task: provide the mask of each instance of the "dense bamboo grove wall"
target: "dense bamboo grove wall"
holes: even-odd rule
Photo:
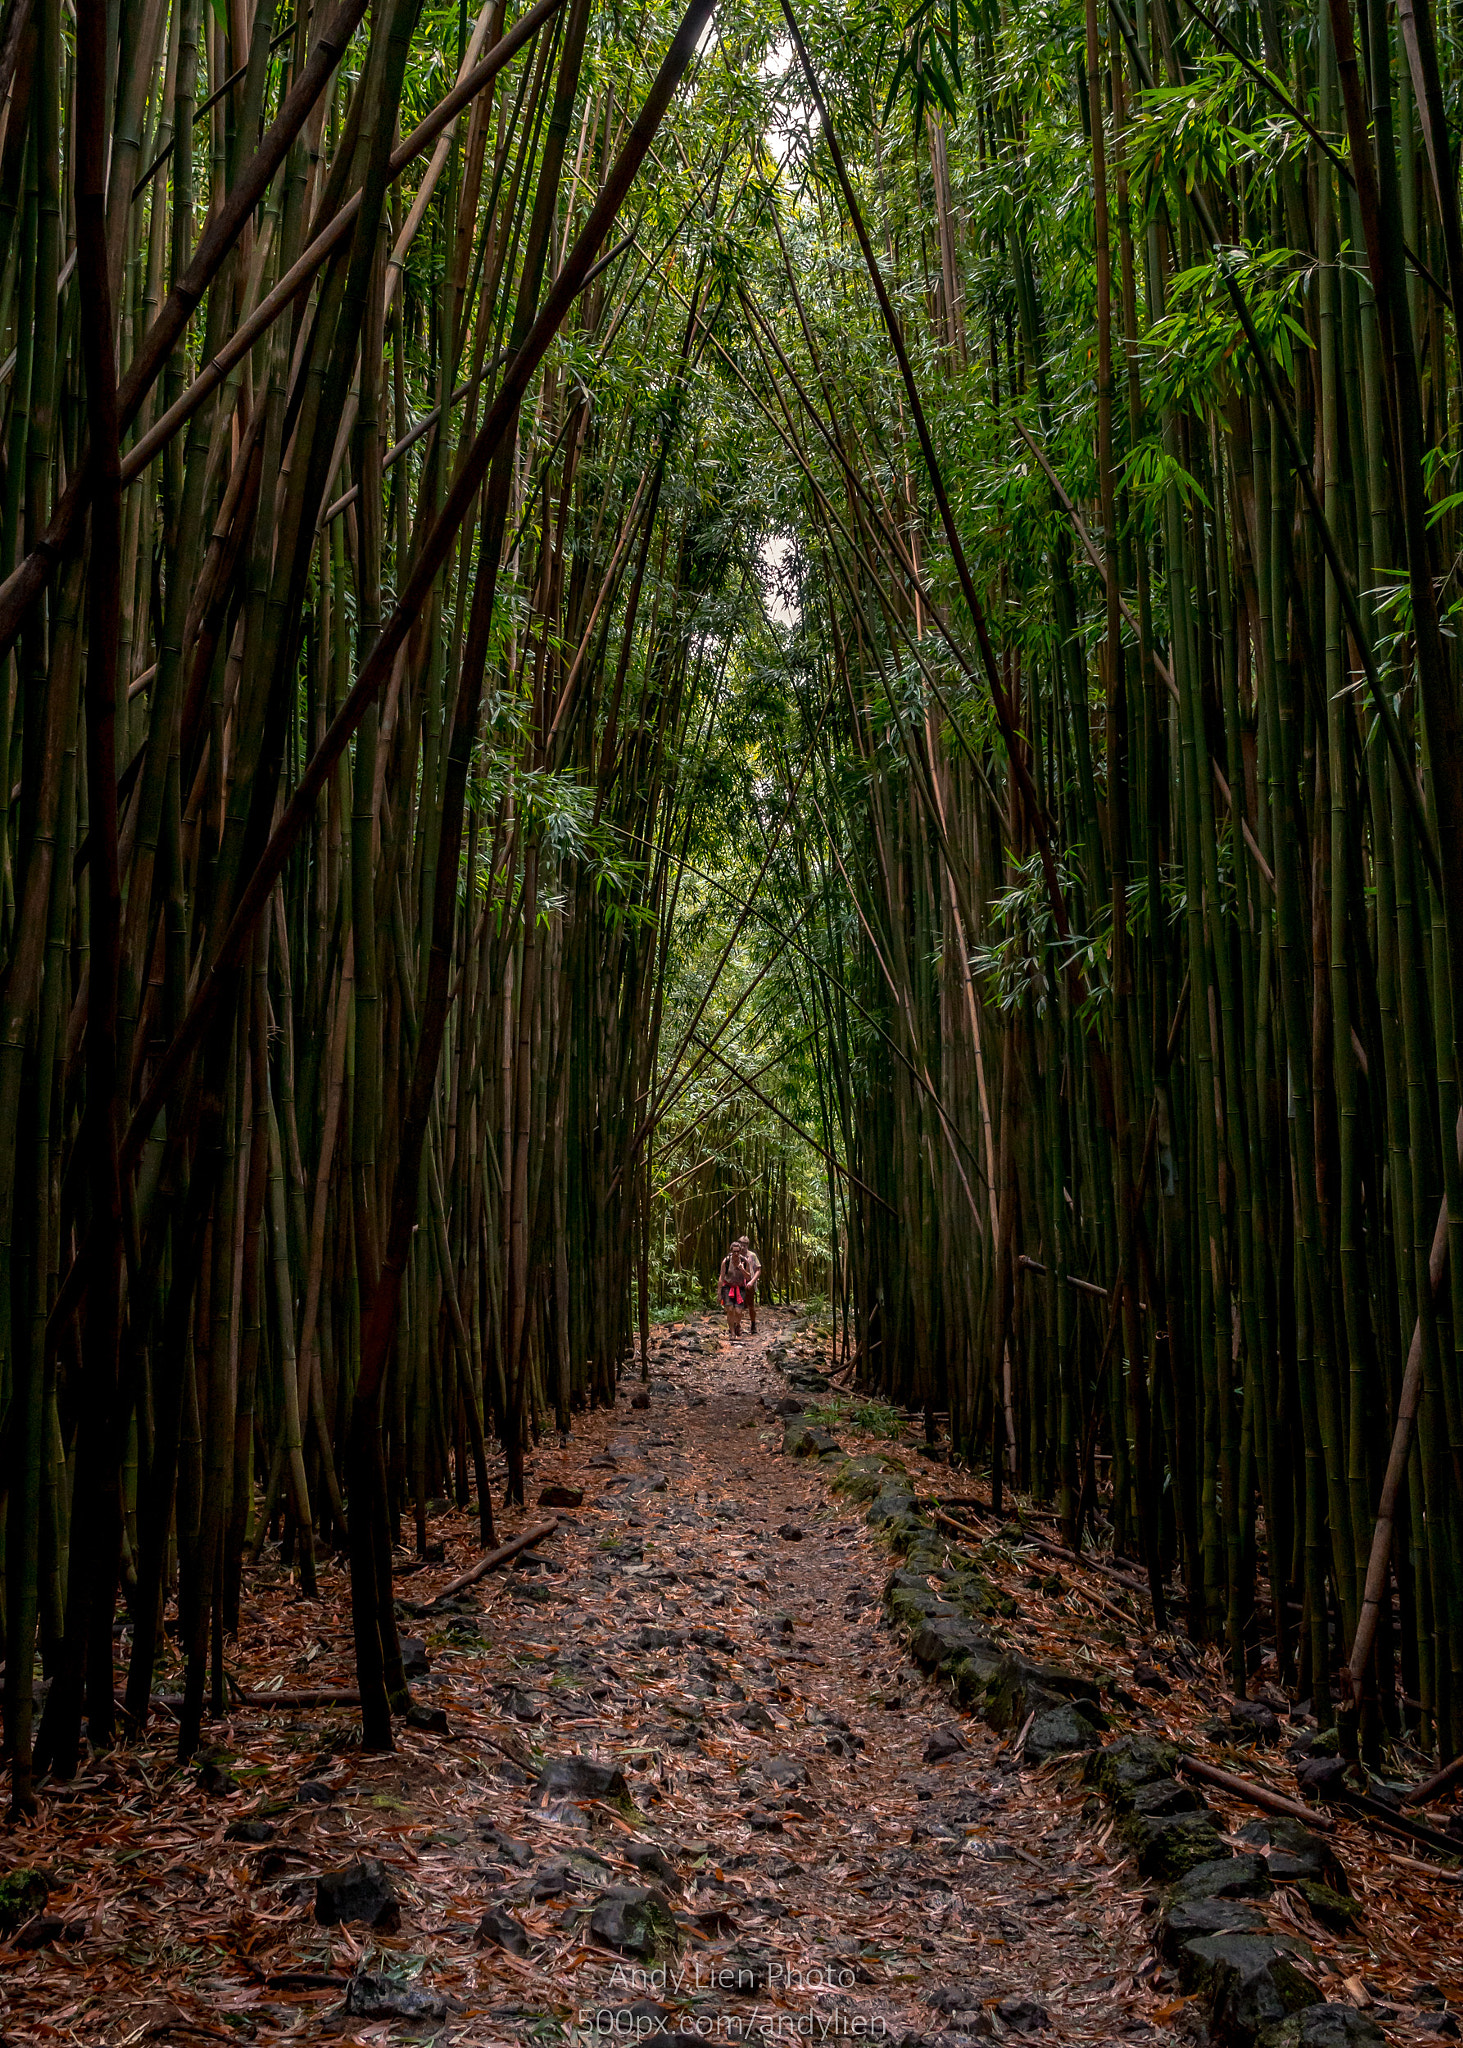
[[[613,225],[706,22],[642,13],[622,43],[578,0],[432,20],[412,0],[299,11],[154,0],[69,14],[58,0],[11,0],[0,36],[0,330],[7,338],[0,600],[4,998],[0,1045],[0,1394],[3,1398],[5,1728],[15,1810],[27,1809],[33,1768],[74,1769],[83,1715],[93,1745],[146,1720],[165,1601],[176,1589],[186,1666],[183,1754],[223,1689],[222,1636],[236,1618],[242,1568],[273,1533],[311,1591],[317,1545],[348,1543],[366,1739],[381,1744],[406,1693],[390,1600],[390,1544],[436,1493],[476,1499],[488,1542],[495,1489],[521,1499],[525,1444],[612,1390],[631,1343],[633,1266],[621,1217],[649,1214],[644,1156],[675,832],[687,801],[679,764],[730,626],[708,614],[727,567],[680,472],[686,444],[676,393],[703,345],[667,285],[702,291],[680,188],[638,200],[639,253]],[[618,332],[636,353],[665,329],[667,377],[638,404],[603,403]],[[130,1628],[125,1713],[114,1710],[113,1619],[119,1589]]]
[[[1413,0],[1208,13],[1184,0],[813,9],[611,10],[572,0],[435,15],[416,0],[316,4],[7,0],[0,39],[0,1417],[7,1749],[12,1801],[146,1718],[166,1605],[176,1597],[187,1754],[214,1699],[247,1560],[276,1537],[308,1589],[321,1545],[348,1551],[366,1741],[383,1746],[407,1693],[389,1600],[392,1540],[425,1542],[428,1499],[520,1497],[533,1434],[605,1398],[648,1324],[655,1243],[706,1275],[732,1220],[760,1235],[774,1290],[836,1296],[867,1388],[947,1414],[959,1453],[1056,1500],[1070,1542],[1099,1526],[1146,1567],[1159,1617],[1225,1644],[1235,1687],[1271,1670],[1375,1745],[1400,1724],[1449,1755],[1463,1745],[1463,1181],[1455,1017],[1463,1015],[1463,750],[1455,618],[1462,238],[1447,122],[1460,80],[1450,25]]]
[[[1373,1746],[1402,1723],[1450,1756],[1463,1744],[1463,1271],[1459,1258],[1460,689],[1455,620],[1460,251],[1455,165],[1441,136],[1458,83],[1451,29],[1419,5],[1238,10],[1218,25],[1182,0],[887,17],[879,66],[819,19],[801,89],[826,92],[834,139],[808,147],[821,210],[795,221],[748,323],[745,388],[797,472],[802,519],[802,644],[839,709],[811,746],[819,826],[806,854],[828,907],[807,971],[824,1007],[826,1127],[876,1197],[848,1213],[861,1369],[872,1387],[950,1413],[956,1445],[1057,1502],[1071,1543],[1100,1511],[1120,1552],[1145,1560],[1158,1614],[1226,1645],[1235,1688],[1266,1666]]]

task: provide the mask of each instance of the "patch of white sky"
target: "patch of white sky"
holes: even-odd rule
[[[767,616],[778,626],[790,628],[797,624],[801,615],[797,597],[797,582],[793,540],[789,533],[774,530],[763,539],[759,552],[759,567]]]
[[[786,170],[797,145],[806,137],[812,110],[799,91],[790,90],[796,61],[791,39],[783,35],[773,43],[759,66],[759,75],[774,109],[773,119],[763,130],[764,145],[781,173]],[[766,614],[777,626],[792,628],[800,619],[794,544],[789,532],[774,530],[763,539],[758,555]]]

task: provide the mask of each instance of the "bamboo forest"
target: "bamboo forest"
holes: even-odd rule
[[[207,1791],[278,1630],[277,1682],[298,1615],[331,1618],[308,1678],[353,1769],[414,1753],[436,1724],[412,1631],[568,1540],[579,1493],[675,1404],[729,1486],[775,1415],[755,1498],[899,1457],[927,1626],[956,1626],[954,1566],[1022,1553],[1051,1669],[1106,1629],[1162,1682],[1143,1711],[1184,1749],[1180,1695],[1308,1730],[1309,1763],[1223,1750],[1266,1813],[1376,1814],[1402,1865],[1456,1879],[1463,1829],[1394,1815],[1460,1787],[1463,1681],[1463,17],[1422,0],[680,0],[4,0],[0,22],[0,1477],[6,1869],[158,1776]],[[104,1995],[90,2022],[5,2039],[135,2040]],[[544,1721],[487,1739],[544,1783]],[[856,1505],[851,1526],[875,1601],[891,1567]],[[1001,1768],[1030,1770],[1047,1706],[1033,1705]],[[925,1701],[970,1706],[947,1646]],[[505,1654],[551,1610],[495,1609]],[[753,1246],[747,1331],[727,1276]],[[1254,2041],[1221,1997],[1215,2040]]]

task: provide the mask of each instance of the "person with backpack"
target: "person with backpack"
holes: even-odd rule
[[[761,1269],[761,1262],[745,1235],[736,1240],[733,1250],[739,1251],[746,1276],[743,1289],[745,1305],[748,1312],[750,1332],[755,1335],[757,1330],[756,1309],[756,1288]]]
[[[729,1337],[738,1338],[741,1333],[741,1317],[747,1301],[747,1268],[738,1244],[733,1244],[720,1266],[718,1286],[719,1300],[727,1315]]]

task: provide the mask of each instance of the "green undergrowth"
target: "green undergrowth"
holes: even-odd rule
[[[907,1425],[906,1421],[895,1409],[880,1401],[837,1396],[805,1408],[804,1420],[831,1429],[841,1426],[855,1428],[868,1435],[890,1439],[900,1438]]]

